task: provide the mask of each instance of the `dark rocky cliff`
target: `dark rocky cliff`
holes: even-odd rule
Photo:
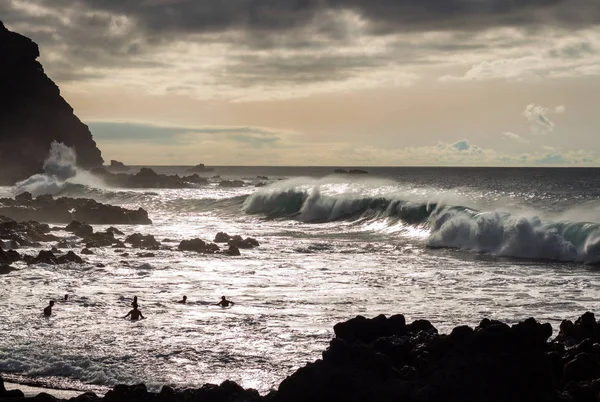
[[[52,141],[61,142],[70,147],[75,147],[79,165],[83,167],[92,167],[101,165],[103,160],[87,126],[74,115],[72,107],[62,98],[58,87],[44,72],[42,65],[36,60],[39,55],[38,45],[27,37],[10,31],[0,21],[0,185],[11,185],[41,171],[43,161],[48,155]]]

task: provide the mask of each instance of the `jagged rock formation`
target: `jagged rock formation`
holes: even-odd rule
[[[0,22],[0,185],[11,185],[41,171],[43,162],[47,156],[52,142],[57,141],[75,149],[79,166],[88,168],[101,165],[103,160],[87,126],[74,115],[72,107],[62,98],[58,87],[44,72],[42,65],[36,60],[39,55],[38,45],[29,38],[10,31]]]

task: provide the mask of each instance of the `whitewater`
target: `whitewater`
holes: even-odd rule
[[[164,250],[154,251],[154,257],[139,257],[134,250],[95,249],[83,265],[33,265],[0,277],[0,371],[17,381],[33,380],[54,387],[102,390],[118,383],[144,383],[155,391],[163,385],[194,387],[230,379],[265,393],[302,365],[319,358],[333,334],[332,325],[358,315],[405,314],[408,320],[427,318],[443,332],[461,324],[476,325],[484,316],[512,323],[532,316],[551,323],[556,331],[561,320],[599,309],[600,301],[600,176],[596,169],[419,168],[367,168],[369,175],[339,175],[329,167],[216,167],[209,184],[189,189],[110,189],[86,172],[69,169],[70,162],[12,187],[0,187],[0,197],[10,197],[25,189],[36,194],[92,198],[104,203],[147,210],[154,224],[146,226],[118,226],[125,233],[153,234],[162,244],[176,248],[180,241],[197,237],[210,242],[218,231],[254,237],[261,245],[234,257]],[[123,320],[135,294],[146,319],[136,323]],[[69,293],[69,302],[58,301],[49,320],[39,314],[50,298],[57,300]],[[185,175],[186,167],[152,167],[159,173]],[[244,180],[244,188],[219,188],[219,180]],[[224,294],[237,305],[225,310],[212,305]],[[190,304],[176,304],[186,294]],[[38,250],[19,249],[32,254]]]

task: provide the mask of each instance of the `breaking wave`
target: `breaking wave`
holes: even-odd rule
[[[87,171],[77,167],[77,160],[75,150],[55,141],[51,145],[49,154],[43,165],[43,173],[36,174],[16,184],[13,190],[14,194],[18,194],[26,191],[35,196],[46,194],[56,195],[68,189],[76,189],[81,190],[89,186],[96,187],[104,187],[104,183]]]
[[[482,211],[459,205],[450,205],[439,202],[422,202],[401,200],[396,196],[373,196],[350,193],[324,194],[320,186],[309,189],[290,188],[286,189],[268,189],[254,193],[244,201],[244,211],[250,214],[261,214],[272,219],[292,219],[308,223],[316,223],[338,221],[349,221],[370,222],[376,220],[385,220],[388,225],[410,225],[428,229],[427,246],[435,248],[456,248],[500,256],[595,264],[600,262],[600,224],[589,222],[577,222],[542,219],[534,214],[527,216],[500,211]]]

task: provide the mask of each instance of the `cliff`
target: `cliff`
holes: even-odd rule
[[[38,45],[27,37],[9,31],[0,21],[0,185],[11,185],[41,171],[43,162],[48,155],[53,140],[75,148],[79,165],[88,168],[102,165],[103,160],[87,126],[74,115],[72,107],[62,98],[58,87],[44,72],[42,65],[36,60],[39,55]]]

